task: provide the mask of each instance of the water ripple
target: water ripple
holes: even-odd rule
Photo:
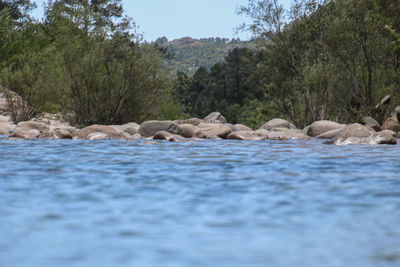
[[[0,266],[248,266],[400,266],[400,227],[400,174],[400,146],[327,146],[318,141],[266,141],[260,142],[208,141],[173,144],[166,142],[148,144],[144,141],[18,141],[0,140]]]

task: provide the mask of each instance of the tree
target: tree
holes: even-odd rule
[[[141,44],[136,36],[128,31],[132,25],[128,24],[129,19],[121,22],[122,14],[122,7],[117,4],[121,1],[95,1],[79,0],[69,1],[63,0],[50,3],[46,10],[46,23],[55,47],[53,57],[56,64],[51,67],[52,72],[48,83],[53,85],[53,95],[57,96],[56,101],[63,109],[67,118],[75,125],[84,126],[92,124],[117,124],[135,120],[140,121],[157,115],[160,111],[164,101],[169,101],[168,80],[162,68],[162,62],[161,51],[148,44]]]
[[[0,0],[0,12],[2,11],[6,11],[6,12],[14,22],[26,19],[28,16],[28,12],[32,10],[32,9],[37,6],[29,0],[11,0],[13,1],[7,0]]]

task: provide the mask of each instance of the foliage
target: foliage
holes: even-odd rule
[[[166,65],[174,75],[179,72],[183,72],[191,76],[201,67],[203,67],[209,71],[213,65],[224,60],[228,53],[235,48],[239,48],[243,47],[250,48],[255,48],[255,41],[241,41],[238,39],[234,39],[230,40],[225,38],[209,38],[195,39],[188,37],[170,41],[165,37],[158,38],[154,44],[168,49],[168,51],[172,56],[166,60]]]
[[[399,93],[395,88],[397,69],[393,68],[393,51],[390,47],[390,41],[381,22],[381,17],[372,0],[347,0],[325,1],[319,0],[295,1],[290,10],[284,10],[277,0],[250,0],[248,6],[242,8],[241,12],[246,14],[254,21],[247,27],[255,34],[265,38],[264,46],[265,57],[259,69],[259,76],[264,78],[267,94],[278,100],[281,114],[289,115],[290,119],[300,127],[317,120],[328,119],[344,122],[353,121],[363,115],[378,115],[374,107],[384,95],[389,94],[395,95]]]
[[[183,73],[178,73],[175,92],[176,97],[185,108],[185,111],[193,116],[204,117],[213,111],[217,110],[223,113],[231,123],[238,122],[241,107],[245,105],[253,99],[262,98],[263,92],[257,81],[253,76],[257,65],[256,52],[247,48],[236,48],[229,53],[224,62],[218,63],[213,66],[209,72],[204,66],[198,69],[192,78]]]
[[[40,23],[29,18],[18,17],[18,22],[10,14],[10,8],[4,8],[1,12],[0,22],[1,28],[0,54],[1,84],[17,94],[17,98],[10,95],[10,104],[16,99],[23,101],[14,105],[11,112],[19,115],[15,117],[15,121],[28,120],[42,111],[61,111],[73,125],[84,126],[92,124],[117,124],[132,121],[140,122],[145,119],[158,117],[169,118],[181,113],[181,107],[175,103],[170,93],[170,82],[163,68],[163,51],[151,45],[140,43],[140,37],[133,34],[135,26],[131,19],[123,15],[123,9],[120,0],[91,1],[87,0],[59,0],[57,1],[48,1],[45,12],[45,21]],[[30,5],[29,1],[14,1],[14,7],[18,4]],[[24,15],[22,5],[20,15]]]

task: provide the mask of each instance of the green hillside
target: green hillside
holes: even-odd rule
[[[167,47],[169,53],[174,54],[171,59],[166,60],[166,63],[173,73],[183,72],[191,76],[201,67],[204,67],[208,70],[215,64],[224,60],[224,59],[233,48],[244,47],[250,48],[255,46],[254,41],[242,41],[239,39],[234,39],[230,40],[225,38],[210,38],[194,39],[190,37],[186,37],[170,41],[165,36],[156,40],[155,43],[163,47]]]

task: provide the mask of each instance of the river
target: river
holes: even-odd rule
[[[0,267],[63,266],[106,266],[219,266],[272,266],[277,267],[290,266],[323,267],[350,266],[400,266],[400,146],[343,146],[323,145],[321,141],[196,141],[184,143],[149,143],[145,141],[109,141],[47,140],[29,141],[0,140]]]

